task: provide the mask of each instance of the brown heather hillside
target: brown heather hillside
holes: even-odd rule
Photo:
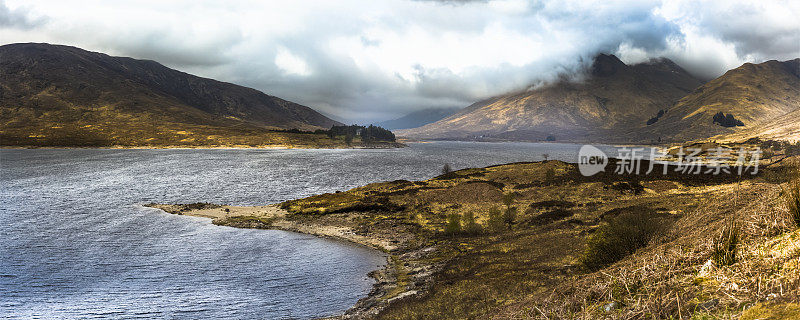
[[[758,136],[762,138],[796,140],[800,139],[800,76],[800,59],[781,62],[773,60],[758,64],[745,64],[703,85],[668,109],[665,115],[656,123],[632,136],[643,139],[658,137],[680,142],[717,136],[713,139],[745,139]],[[744,126],[727,128],[714,123],[712,117],[719,112],[732,115],[743,122]]]
[[[335,143],[317,137],[272,132],[268,129],[326,129],[338,123],[307,107],[271,96],[250,88],[199,77],[168,68],[154,61],[117,57],[66,46],[28,43],[0,46],[0,144],[7,146],[179,146],[266,145],[284,144],[316,146]]]
[[[478,102],[449,117],[434,123],[410,130],[399,130],[398,135],[421,139],[504,140],[545,140],[549,135],[559,141],[617,141],[629,130],[644,126],[648,119],[700,86],[702,82],[669,60],[663,59],[630,66],[626,65],[613,55],[599,55],[594,61],[585,80],[581,82],[564,81],[541,88],[498,96]]]

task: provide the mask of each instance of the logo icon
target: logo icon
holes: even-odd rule
[[[605,168],[608,163],[608,156],[601,150],[591,145],[583,145],[579,151],[578,158],[579,172],[585,176],[591,176],[605,170]]]

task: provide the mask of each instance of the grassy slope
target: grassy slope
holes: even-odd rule
[[[173,146],[292,146],[311,147],[346,146],[342,141],[329,139],[323,136],[278,133],[268,130],[297,128],[307,130],[327,128],[338,123],[307,107],[267,95],[257,90],[186,74],[151,61],[109,56],[72,47],[41,44],[13,44],[0,47],[0,146],[51,146],[55,147],[86,146],[133,146],[150,147]]]
[[[468,169],[420,182],[399,181],[374,184],[339,193],[327,194],[286,202],[282,206],[293,214],[288,218],[307,223],[348,226],[360,235],[388,237],[397,247],[392,253],[398,285],[381,299],[389,300],[397,296],[409,296],[394,300],[378,317],[386,319],[417,319],[424,318],[457,319],[495,316],[506,318],[564,318],[609,316],[615,318],[651,316],[659,318],[707,314],[718,316],[736,315],[755,302],[797,300],[797,262],[800,252],[796,247],[775,254],[775,246],[785,246],[798,237],[797,233],[781,234],[790,229],[777,199],[782,169],[767,169],[761,177],[736,184],[733,178],[702,176],[669,176],[640,180],[644,190],[636,194],[637,181],[609,174],[586,178],[579,175],[573,165],[551,161],[544,163],[513,164],[479,169]],[[586,271],[578,264],[588,236],[612,217],[628,210],[662,217],[667,230],[634,255],[597,272]],[[448,214],[472,211],[485,226],[490,207],[502,207],[503,193],[516,195],[512,206],[518,208],[518,216],[511,230],[475,235],[446,236],[442,232]],[[710,256],[709,244],[723,226],[725,218],[737,217],[743,224],[742,261],[729,267],[717,268],[699,279],[697,273]],[[617,308],[604,315],[600,307],[612,301],[617,302]],[[713,305],[706,312],[700,306]],[[410,294],[427,290],[427,294]]]
[[[782,62],[770,61],[759,64],[746,63],[705,84],[670,107],[665,115],[655,124],[637,132],[641,138],[663,137],[672,141],[684,141],[711,137],[718,135],[715,139],[723,139],[726,135],[745,139],[756,136],[764,138],[796,139],[798,133],[785,130],[797,127],[796,111],[800,108],[800,71],[798,67],[800,59]],[[718,112],[729,113],[745,123],[745,127],[725,128],[713,123],[712,117]]]

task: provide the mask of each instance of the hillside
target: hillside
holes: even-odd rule
[[[273,132],[269,129],[294,129],[311,130],[330,127],[338,123],[307,107],[265,94],[257,90],[219,81],[199,77],[168,68],[154,61],[110,56],[73,47],[45,44],[26,43],[0,46],[0,144],[7,146],[94,146],[247,145],[304,144],[315,145],[332,143],[308,136]]]
[[[800,139],[800,70],[800,59],[781,62],[773,60],[758,64],[747,63],[705,84],[690,94],[684,97],[668,110],[656,123],[631,136],[640,138],[667,137],[671,140],[679,142],[716,136],[715,139],[745,139],[756,136],[764,138],[796,140]],[[714,115],[720,113],[730,114],[736,119],[742,122],[743,126],[726,127],[714,122]]]
[[[589,177],[581,176],[576,165],[555,161],[519,163],[455,171],[428,180],[375,183],[343,192],[328,193],[269,206],[244,207],[203,204],[181,205],[149,205],[176,214],[214,218],[214,224],[246,228],[281,229],[343,239],[384,250],[390,259],[386,269],[370,274],[377,282],[369,297],[362,300],[342,318],[413,319],[705,319],[779,319],[800,314],[799,217],[792,218],[781,190],[788,189],[789,161],[782,156],[765,162],[757,176],[682,174],[669,167],[668,174],[628,176],[605,172]],[[735,222],[738,238],[728,247],[724,231]]]
[[[399,131],[397,135],[423,139],[510,140],[544,140],[549,138],[559,141],[615,141],[621,139],[627,131],[644,125],[650,117],[665,109],[703,83],[668,59],[661,59],[630,66],[625,64],[613,55],[598,55],[587,72],[586,78],[581,82],[562,81],[545,87],[502,95],[478,102],[453,115],[439,121],[419,128]]]
[[[430,109],[426,109],[415,111],[396,119],[380,122],[375,125],[391,130],[415,128],[438,121],[459,111],[461,108],[455,108],[437,109],[432,108]]]

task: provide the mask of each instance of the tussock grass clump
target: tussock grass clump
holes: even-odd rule
[[[794,222],[797,227],[800,228],[800,179],[796,178],[790,181],[787,188],[783,190],[784,195],[789,214],[791,218]]]
[[[653,237],[662,231],[661,220],[649,212],[630,212],[619,215],[610,220],[608,224],[602,226],[592,234],[588,241],[588,246],[580,260],[581,264],[589,270],[597,270],[616,262],[633,253],[638,249],[646,246]]]
[[[737,260],[736,251],[741,238],[740,235],[740,230],[738,226],[735,222],[731,221],[722,229],[721,233],[714,242],[712,255],[712,259],[717,266],[726,266],[734,264]]]

